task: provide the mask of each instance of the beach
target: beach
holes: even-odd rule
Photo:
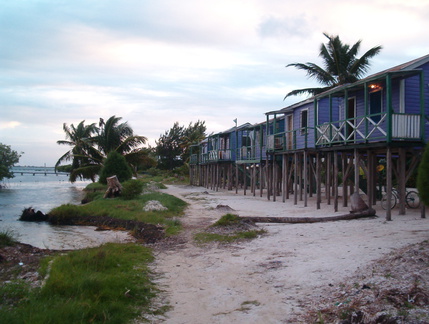
[[[368,270],[373,263],[381,260],[399,249],[427,240],[429,236],[429,220],[420,218],[420,210],[407,210],[407,215],[398,215],[398,209],[392,210],[392,221],[385,221],[385,211],[376,205],[377,216],[353,220],[304,224],[274,224],[259,223],[258,227],[267,231],[257,239],[224,245],[212,244],[199,246],[192,239],[194,234],[201,231],[225,214],[225,210],[216,208],[220,205],[230,207],[233,213],[240,216],[277,217],[322,217],[349,213],[349,208],[341,207],[336,214],[333,207],[324,201],[320,210],[316,210],[314,198],[310,199],[306,208],[301,200],[295,206],[292,199],[285,202],[268,200],[264,197],[244,195],[242,191],[237,194],[233,191],[213,191],[202,187],[184,186],[169,186],[165,192],[187,201],[189,205],[182,219],[184,231],[169,244],[165,244],[155,249],[156,259],[152,269],[158,274],[157,282],[163,292],[158,303],[171,305],[171,309],[162,316],[151,318],[152,323],[305,323],[303,315],[328,295],[330,290]]]

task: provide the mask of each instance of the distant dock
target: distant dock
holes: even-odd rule
[[[68,173],[61,172],[45,171],[13,171],[11,172],[15,175],[19,174],[23,176],[25,174],[32,174],[33,176],[40,175],[45,175],[43,176],[52,175],[58,175],[56,176],[63,175],[68,176]]]

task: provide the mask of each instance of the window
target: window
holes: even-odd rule
[[[372,116],[370,117],[373,121],[378,123],[379,122],[381,118],[382,106],[382,92],[380,89],[379,91],[371,92],[369,95],[369,109],[370,115],[377,114],[379,115]]]
[[[308,109],[304,109],[306,110],[302,110],[300,114],[300,130],[301,134],[305,134],[307,133],[308,121]]]

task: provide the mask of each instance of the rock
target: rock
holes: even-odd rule
[[[166,210],[169,208],[164,207],[160,202],[155,200],[152,200],[147,202],[143,209],[145,211],[159,211]]]
[[[363,200],[357,191],[350,196],[351,208],[350,214],[351,213],[359,213],[363,215],[371,216],[376,214],[374,213],[376,213],[374,209],[369,207]]]
[[[27,208],[25,208],[22,213],[20,218],[18,219],[21,221],[33,221],[37,222],[46,221],[48,220],[48,215],[45,215],[43,212],[39,211],[35,212],[35,210],[31,207]]]

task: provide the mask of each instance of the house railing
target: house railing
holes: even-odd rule
[[[225,150],[214,150],[207,152],[209,153],[204,153],[200,154],[200,161],[198,161],[202,164],[214,162],[223,161],[230,161],[232,157],[231,155],[231,151],[232,150],[229,149]]]
[[[308,139],[309,131],[314,128],[310,127],[306,127],[274,134],[268,136],[267,151],[273,152],[280,151],[286,151],[299,149],[304,148],[308,148]],[[297,141],[301,136],[301,142]]]
[[[387,140],[388,135],[387,116],[386,112],[379,114],[374,114],[336,121],[331,123],[326,123],[316,126],[316,145],[345,144]],[[396,113],[392,115],[392,139],[420,139],[420,114],[404,114]]]
[[[420,138],[420,128],[421,116],[417,114],[392,114],[392,138],[411,139],[416,139]]]
[[[260,145],[253,145],[251,146],[244,146],[236,150],[236,160],[239,161],[260,161],[262,157],[262,153]]]

